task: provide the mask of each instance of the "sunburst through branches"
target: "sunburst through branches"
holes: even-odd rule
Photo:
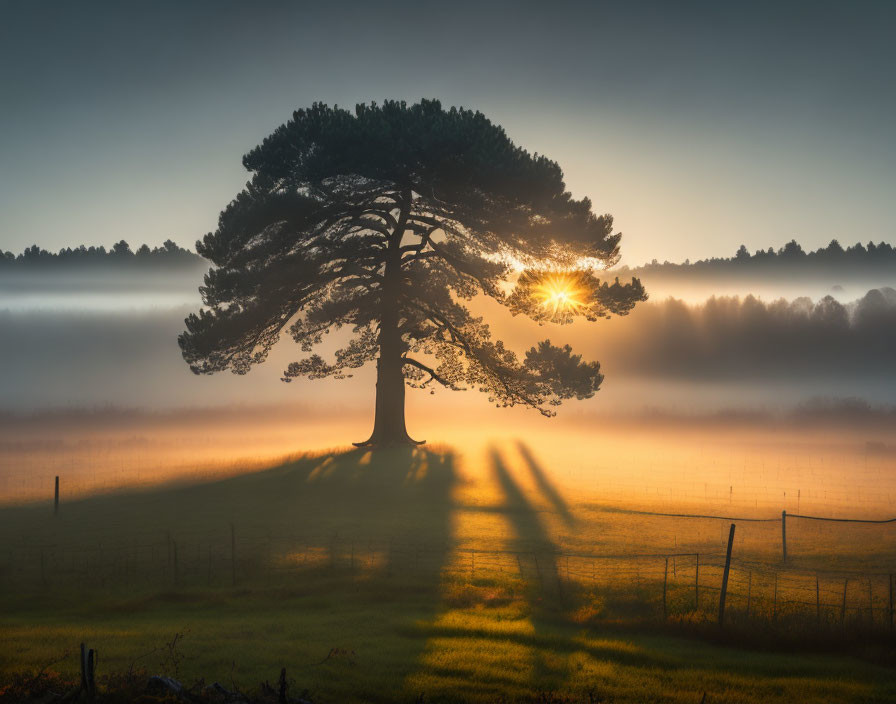
[[[581,284],[577,276],[568,272],[557,272],[543,275],[538,283],[533,284],[531,296],[545,309],[552,318],[578,313],[588,302],[589,289]]]
[[[591,268],[573,269],[546,268],[542,269],[525,269],[521,271],[511,292],[504,301],[513,315],[523,314],[541,323],[546,322],[568,324],[579,318],[592,321],[608,317],[612,314],[625,315],[634,307],[635,302],[648,298],[637,278],[630,284],[621,284],[617,278],[612,282],[598,280]]]
[[[593,276],[589,270],[541,270],[529,269],[521,272],[508,302],[514,314],[522,313],[540,322],[569,323],[579,316],[589,319],[603,317],[598,295],[601,285]]]

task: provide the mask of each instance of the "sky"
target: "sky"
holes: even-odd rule
[[[48,2],[44,0],[0,0],[0,248],[17,252],[34,243],[51,250],[80,244],[159,243],[169,238],[188,246],[215,226],[217,215],[248,179],[240,158],[299,108],[318,101],[350,107],[359,102],[429,97],[483,111],[520,145],[558,160],[575,197],[590,196],[597,211],[615,215],[625,263],[731,255],[742,242],[751,249],[777,247],[793,237],[811,249],[837,238],[844,242],[894,240],[896,161],[896,93],[891,86],[896,59],[896,2],[438,2],[328,3],[155,0],[151,2]]]

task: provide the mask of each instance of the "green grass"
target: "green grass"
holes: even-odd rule
[[[297,588],[196,590],[78,600],[21,600],[16,612],[3,616],[4,672],[37,667],[67,652],[71,654],[54,668],[74,677],[77,645],[82,639],[99,651],[101,672],[122,672],[134,667],[175,675],[187,683],[202,677],[249,690],[265,679],[273,681],[284,665],[296,690],[306,689],[319,701],[412,701],[423,692],[430,701],[490,701],[523,699],[547,692],[586,700],[589,692],[608,701],[662,701],[697,702],[706,690],[710,702],[812,701],[817,702],[892,701],[896,694],[893,670],[841,655],[763,652],[720,646],[690,638],[576,624],[560,612],[551,613],[523,599],[489,599],[478,593],[465,600],[457,591],[437,597],[424,588],[394,587],[384,581],[357,588],[318,579]],[[177,632],[185,635],[176,650],[182,659],[177,666],[165,645]]]
[[[542,555],[540,582],[518,571],[481,568],[468,575],[455,548],[459,539],[512,548],[553,543],[547,517],[517,479],[515,468],[495,454],[489,498],[477,512],[466,511],[472,488],[449,451],[370,453],[355,451],[295,460],[266,471],[210,482],[94,497],[66,504],[55,521],[45,505],[12,507],[0,510],[1,678],[48,665],[68,677],[76,674],[76,649],[81,641],[98,650],[100,674],[142,668],[191,682],[200,678],[249,690],[286,667],[295,694],[305,689],[318,701],[456,701],[542,701],[699,702],[706,691],[706,702],[896,702],[896,672],[862,657],[853,645],[826,653],[806,645],[760,649],[737,645],[738,619],[733,617],[733,644],[722,642],[701,615],[680,610],[672,625],[658,623],[656,602],[630,584],[565,585],[559,595],[552,585],[563,584],[560,565]],[[237,586],[231,584],[229,550],[231,522],[238,535]],[[176,586],[167,548],[169,539],[178,546],[179,574]],[[401,543],[429,546],[423,559],[401,547]],[[775,632],[749,642],[775,645]],[[174,651],[165,645],[183,633]]]

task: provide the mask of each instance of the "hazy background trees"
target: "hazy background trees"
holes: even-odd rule
[[[35,244],[17,255],[8,251],[0,252],[0,270],[42,270],[56,268],[65,269],[95,267],[120,269],[125,266],[139,268],[177,269],[182,268],[203,268],[207,263],[198,254],[180,246],[170,239],[166,240],[161,246],[152,248],[145,244],[141,245],[134,251],[126,240],[122,239],[107,250],[103,245],[68,247],[62,248],[57,252],[51,252]]]
[[[865,245],[859,242],[845,248],[835,238],[826,246],[808,252],[794,239],[778,249],[757,250],[751,254],[745,245],[741,246],[731,258],[712,258],[690,262],[678,263],[653,261],[644,265],[620,267],[620,271],[631,271],[636,274],[640,272],[727,272],[738,271],[745,272],[769,269],[780,272],[785,270],[816,271],[828,272],[832,270],[890,268],[896,266],[896,248],[886,242],[875,243],[871,240]]]

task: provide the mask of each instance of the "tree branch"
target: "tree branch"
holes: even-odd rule
[[[407,357],[403,357],[403,362],[416,367],[429,374],[431,378],[424,383],[424,385],[434,380],[447,388],[454,388],[452,384],[438,375],[435,371],[428,366],[412,358]]]
[[[534,408],[538,407],[537,402],[513,391],[504,376],[486,362],[477,349],[469,342],[461,331],[443,315],[415,300],[407,299],[409,303],[420,310],[441,330],[447,330],[451,338],[445,342],[463,351],[467,358],[476,362],[480,368],[490,374],[500,383],[508,397],[514,398],[523,403]]]

